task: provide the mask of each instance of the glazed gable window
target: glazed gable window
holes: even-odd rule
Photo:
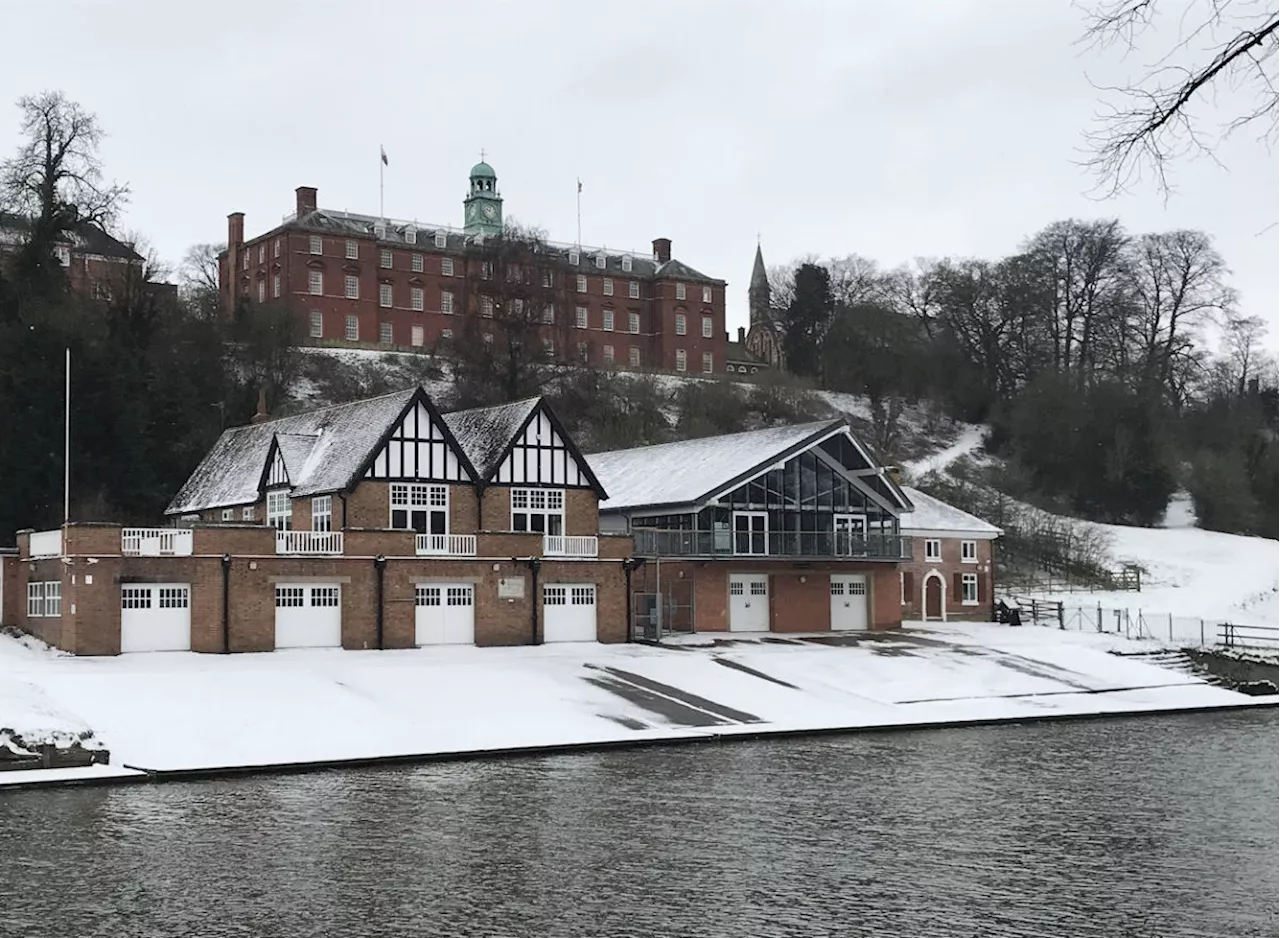
[[[511,530],[517,532],[534,532],[550,535],[562,535],[564,531],[564,518],[565,492],[561,489],[546,489],[512,488],[511,493]]]
[[[291,508],[288,490],[278,489],[267,491],[266,496],[266,504],[267,524],[279,530],[289,530],[291,526]]]
[[[449,529],[448,520],[449,507],[448,486],[416,483],[397,483],[390,486],[390,527],[399,530],[412,530],[420,534],[447,534]]]

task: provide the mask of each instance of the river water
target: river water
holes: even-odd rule
[[[740,743],[113,788],[0,793],[0,934],[28,936],[522,936],[979,936],[1271,938],[1277,934],[1277,716],[1275,710]]]

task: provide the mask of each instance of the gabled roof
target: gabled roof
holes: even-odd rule
[[[526,423],[541,401],[539,396],[511,403],[448,413],[443,419],[476,471],[480,481],[484,482],[490,479],[507,453],[517,433]]]
[[[847,424],[839,418],[821,421],[628,449],[590,455],[587,460],[611,496],[600,504],[600,511],[697,505],[842,430],[848,433]],[[897,497],[901,491],[885,476],[886,488]],[[905,496],[900,499],[903,508],[911,507]],[[855,446],[862,448],[850,434]]]
[[[142,256],[130,246],[110,235],[99,226],[85,223],[78,225],[64,234],[60,240],[65,243],[69,243],[73,250],[80,253],[119,258],[131,261],[143,261]],[[20,238],[25,238],[31,227],[31,220],[25,216],[12,213],[0,212],[0,233],[9,233]],[[0,241],[8,240],[0,237]]]
[[[698,281],[704,281],[718,283],[723,282],[698,271],[678,260],[672,259],[656,266],[654,276],[660,278],[675,278]]]
[[[902,487],[914,506],[914,511],[900,515],[900,529],[904,534],[919,533],[949,533],[966,534],[988,538],[999,536],[1003,533],[1002,529],[978,517],[946,503],[915,488]]]
[[[363,471],[407,407],[418,397],[427,398],[420,386],[374,398],[225,430],[165,511],[170,515],[257,502],[265,464],[274,440],[278,441],[293,488],[293,496],[334,492],[349,487]]]

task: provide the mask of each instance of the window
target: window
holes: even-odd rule
[[[544,353],[548,356],[555,356],[555,343],[553,338],[549,337],[544,337],[542,341]]]
[[[55,254],[61,266],[65,267],[69,267],[71,263],[71,252],[69,247],[65,245],[57,245],[55,248]],[[247,257],[247,253],[244,258],[244,269],[248,268]]]
[[[349,341],[359,341],[359,326],[358,317],[354,315],[347,315],[345,318],[345,338]]]
[[[545,288],[551,288],[553,285],[553,274],[551,270],[543,270],[541,279],[542,287]]]
[[[257,283],[257,299],[259,303],[264,302],[266,297],[266,283],[264,279],[259,279]]]
[[[900,605],[904,606],[908,604],[906,592],[906,571],[900,571],[899,575],[900,583]]]
[[[511,488],[511,530],[517,532],[534,532],[555,536],[564,535],[564,509],[565,495],[564,490],[554,489],[541,489]]]
[[[632,272],[633,258],[629,255],[624,255],[621,261],[622,270],[625,272]]]
[[[614,361],[614,349],[612,345],[602,345],[602,354],[604,362],[612,364]]]
[[[686,284],[678,282],[676,285],[676,300],[686,300]]]
[[[543,309],[542,314],[542,320],[544,323],[553,324],[555,321],[555,308],[554,304],[546,304]]]
[[[702,356],[702,371],[705,373],[712,373],[714,366],[713,354],[710,352],[704,352]]]
[[[603,295],[610,296],[614,295],[614,289],[613,280],[610,278],[603,278],[602,283]]]
[[[258,248],[258,263],[261,264],[265,263],[266,257],[266,248],[265,244],[261,244]]]
[[[683,336],[687,334],[687,325],[685,313],[677,313],[675,316],[675,335]]]
[[[142,586],[140,587],[121,587],[121,609],[152,609],[152,591],[150,587]]]
[[[602,311],[602,327],[603,331],[612,332],[614,329],[614,311],[610,309],[606,309]]]
[[[768,554],[768,514],[762,511],[734,511],[733,517],[734,554],[763,555]]]
[[[359,281],[357,276],[351,275],[346,275],[344,279],[345,296],[349,299],[359,299]]]
[[[378,239],[385,239],[387,232],[386,226],[380,223],[375,225],[374,229],[375,237]]]
[[[441,337],[444,339],[452,339],[453,335],[453,330],[449,328],[444,328],[441,333]]]
[[[577,275],[576,280],[576,288],[577,292],[587,292],[587,279],[585,275]]]
[[[330,532],[332,528],[332,495],[323,495],[313,497],[311,501],[312,521],[312,531],[319,532]]]
[[[640,334],[640,317],[638,313],[634,312],[630,312],[628,315],[628,330],[630,334]]]
[[[961,541],[961,558],[963,563],[977,563],[977,542],[973,540]]]
[[[712,303],[712,288],[708,286],[704,286],[702,289],[702,301],[704,304],[708,304]]]
[[[575,308],[575,324],[577,328],[582,329],[588,328],[588,309],[580,306]]]
[[[434,236],[434,243],[436,248],[445,248],[447,245],[447,234],[441,231],[437,231]]]
[[[277,258],[281,256],[282,248],[282,243],[280,238],[276,238],[273,243],[273,256]]]
[[[595,258],[595,266],[599,269],[605,269],[607,261],[605,254],[598,254]]]
[[[677,349],[675,353],[676,372],[685,372],[687,369],[687,354],[685,349]]]
[[[323,295],[323,271],[313,270],[309,271],[308,280],[309,293],[312,295]]]
[[[351,260],[357,260],[359,256],[359,246],[356,240],[349,239],[345,241],[345,258]]]
[[[481,277],[486,280],[490,280],[493,279],[493,264],[489,261],[483,261],[481,264]]]
[[[384,269],[390,269],[393,265],[393,255],[391,251],[385,249],[380,251],[380,267]]]
[[[633,346],[629,350],[629,365],[632,367],[640,367],[641,361],[640,348]]]
[[[321,255],[323,252],[323,241],[322,237],[315,235],[309,236],[309,253],[313,255]],[[349,242],[350,245],[355,242]]]
[[[512,315],[518,318],[522,318],[524,314],[524,300],[521,298],[514,298],[511,302],[511,309]]]
[[[412,227],[409,227],[405,229],[404,237],[405,236],[406,243],[411,244],[416,244],[417,234],[416,229]]]
[[[568,255],[568,263],[575,266],[579,264],[580,260],[579,252],[575,251],[570,251]]]
[[[488,318],[493,318],[495,309],[493,298],[489,296],[481,296],[481,316]]]
[[[441,312],[447,314],[452,314],[454,311],[454,297],[451,291],[441,291]]]
[[[389,322],[381,322],[379,325],[379,340],[380,344],[387,345],[393,344],[393,325]]]
[[[630,299],[640,299],[640,287],[638,281],[629,281],[628,286],[628,295]]]
[[[44,617],[44,582],[27,582],[27,614],[28,618]],[[122,590],[122,596],[126,590]]]
[[[221,512],[221,520],[224,522],[234,521],[235,515],[235,510],[232,508],[224,508]]]
[[[424,262],[423,255],[415,253],[411,255],[411,272],[420,273],[424,271]]]
[[[585,342],[577,342],[577,354],[580,361],[586,362],[588,359],[588,344]]]
[[[928,561],[941,561],[941,541],[938,539],[925,539],[925,559]]]
[[[399,530],[412,530],[419,534],[447,534],[449,530],[448,520],[449,512],[448,486],[417,483],[395,483],[390,486],[390,527]]]
[[[275,607],[280,608],[299,608],[304,607],[305,587],[295,587],[275,586]]]
[[[454,276],[454,262],[452,258],[446,258],[441,259],[441,272],[442,276]]]
[[[246,250],[242,257],[242,269],[248,271],[250,260],[248,251]],[[63,248],[66,250],[67,262],[68,263],[62,266],[69,266],[70,260],[70,250]]]
[[[703,316],[701,326],[702,338],[712,338],[713,334],[713,318],[710,316]]]
[[[411,328],[411,346],[420,347],[424,345],[424,330],[422,326],[414,324]]]
[[[279,298],[281,294],[281,276],[278,274],[274,274],[273,279],[272,294],[274,298]]]
[[[256,512],[255,506],[246,506],[242,509],[241,516],[242,521],[254,521]]]
[[[978,605],[978,578],[977,574],[963,574],[961,578],[962,591],[962,604],[967,605]]]
[[[266,502],[267,524],[279,530],[289,530],[291,526],[291,509],[289,496],[287,491],[280,489],[267,491]]]
[[[393,304],[393,288],[391,284],[384,283],[379,285],[379,305],[384,308],[390,308]]]
[[[422,287],[411,287],[411,308],[416,311],[420,311],[424,310],[424,291]]]

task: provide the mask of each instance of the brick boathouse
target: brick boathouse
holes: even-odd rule
[[[607,493],[551,408],[541,397],[491,408],[441,414],[421,387],[275,420],[260,413],[252,424],[225,431],[167,509],[176,527],[144,529],[75,522],[53,531],[19,533],[18,558],[7,566],[4,619],[69,652],[92,655],[161,650],[249,652],[291,647],[402,648],[435,644],[515,645],[562,641],[623,641],[626,637],[626,594],[633,540],[626,533],[599,535],[598,503]]]

